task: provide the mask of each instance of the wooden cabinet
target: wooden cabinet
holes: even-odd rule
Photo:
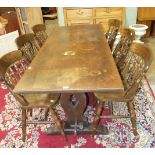
[[[27,33],[32,32],[32,26],[36,25],[37,24],[43,24],[43,20],[41,8],[37,7],[28,7],[24,8],[20,7],[22,8],[16,8],[16,9],[18,20],[20,27],[21,33],[23,34]]]
[[[145,37],[155,36],[155,7],[138,7],[137,18],[137,23],[144,24],[148,26],[148,29],[147,29]]]
[[[95,23],[97,24],[101,23],[105,30],[109,29],[108,28],[108,20],[111,19],[119,19],[121,22],[121,27],[124,26],[124,20],[125,16],[124,18],[125,14],[125,9],[120,7],[107,7],[105,8],[96,8],[95,11]]]
[[[118,19],[122,22],[121,27],[124,26],[125,16],[125,8],[119,7],[102,7],[97,8],[64,8],[64,13],[65,25],[67,26],[81,24],[99,24],[100,22],[106,31],[108,27],[108,20],[111,19]]]
[[[139,21],[150,20],[155,20],[155,7],[140,7],[139,6],[138,11],[137,17]]]

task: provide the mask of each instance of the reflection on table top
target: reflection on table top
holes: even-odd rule
[[[105,37],[104,32],[101,25],[78,25],[80,26],[62,27],[58,28],[50,35],[45,43],[29,67],[15,88],[13,92],[20,93],[30,93],[55,92],[81,92],[92,91],[117,92],[115,91],[122,92],[123,90],[123,85],[109,47]]]

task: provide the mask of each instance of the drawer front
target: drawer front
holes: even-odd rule
[[[85,18],[92,17],[93,13],[93,10],[91,9],[70,9],[72,10],[68,9],[70,10],[65,10],[66,14],[66,17],[67,19],[72,18]]]
[[[88,24],[93,24],[93,20],[87,19],[83,19],[85,20],[79,19],[81,20],[70,20],[66,21],[66,25],[68,26],[75,25]]]
[[[112,15],[118,16],[122,16],[123,12],[123,8],[119,7],[107,7],[103,8],[96,8],[95,11],[96,17],[109,16],[114,16]]]

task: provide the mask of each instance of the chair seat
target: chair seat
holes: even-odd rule
[[[101,101],[125,101],[130,100],[130,98],[126,98],[124,95],[124,93],[110,93],[96,92],[98,93],[94,93],[95,97]]]
[[[29,104],[28,106],[37,107],[41,107],[43,106],[48,107],[55,104],[58,99],[60,95],[61,94],[28,94],[24,95],[24,96],[26,100],[27,100]]]

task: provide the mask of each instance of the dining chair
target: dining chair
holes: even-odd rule
[[[17,37],[15,41],[16,41],[17,47],[21,50],[23,55],[29,63],[31,62],[39,50],[40,48],[38,43],[36,39],[35,38],[35,37],[33,33],[29,33],[27,34],[21,35],[18,37]]]
[[[11,52],[1,58],[0,59],[0,71],[1,79],[5,82],[9,89],[12,94],[18,102],[22,112],[22,139],[24,143],[26,139],[26,126],[29,124],[51,124],[52,122],[46,120],[46,115],[45,117],[45,121],[43,120],[36,120],[28,119],[28,114],[27,116],[28,111],[34,109],[38,108],[42,108],[49,109],[49,113],[50,111],[53,116],[54,120],[54,124],[55,123],[57,128],[59,129],[65,140],[66,141],[67,139],[63,128],[60,120],[53,108],[59,101],[60,97],[60,94],[28,94],[24,95],[20,94],[16,94],[12,91],[24,73],[24,71],[28,68],[26,67],[25,67],[22,60],[21,59],[22,54],[16,51],[15,52]]]
[[[108,30],[105,34],[107,40],[111,50],[112,50],[114,42],[120,27],[121,21],[117,19],[110,19],[108,22]]]
[[[125,57],[126,57],[130,47],[133,42],[134,38],[135,38],[135,34],[134,30],[127,28],[123,28],[122,30],[121,28],[120,34],[120,38],[115,48],[112,53],[113,53],[113,56],[115,60],[115,62],[117,66],[119,71],[121,70],[124,64]]]
[[[108,93],[96,92],[94,93],[99,105],[96,111],[96,115],[92,126],[94,132],[95,131],[96,131],[99,122],[101,118],[130,118],[131,120],[134,136],[138,135],[136,124],[136,116],[134,104],[134,98],[136,95],[138,91],[141,86],[141,83],[143,78],[150,66],[152,61],[152,55],[151,50],[147,47],[141,44],[132,44],[125,60],[125,66],[121,72],[121,76],[124,87],[124,93]],[[120,115],[114,115],[113,112],[113,107],[112,105],[110,109],[110,115],[101,115],[105,102],[111,102],[113,106],[117,102],[126,102],[128,107],[129,115],[124,115],[126,116]]]
[[[34,25],[32,28],[33,31],[35,35],[35,37],[38,42],[40,47],[41,47],[46,40],[48,36],[46,32],[46,26],[43,24],[36,24],[38,25]]]

